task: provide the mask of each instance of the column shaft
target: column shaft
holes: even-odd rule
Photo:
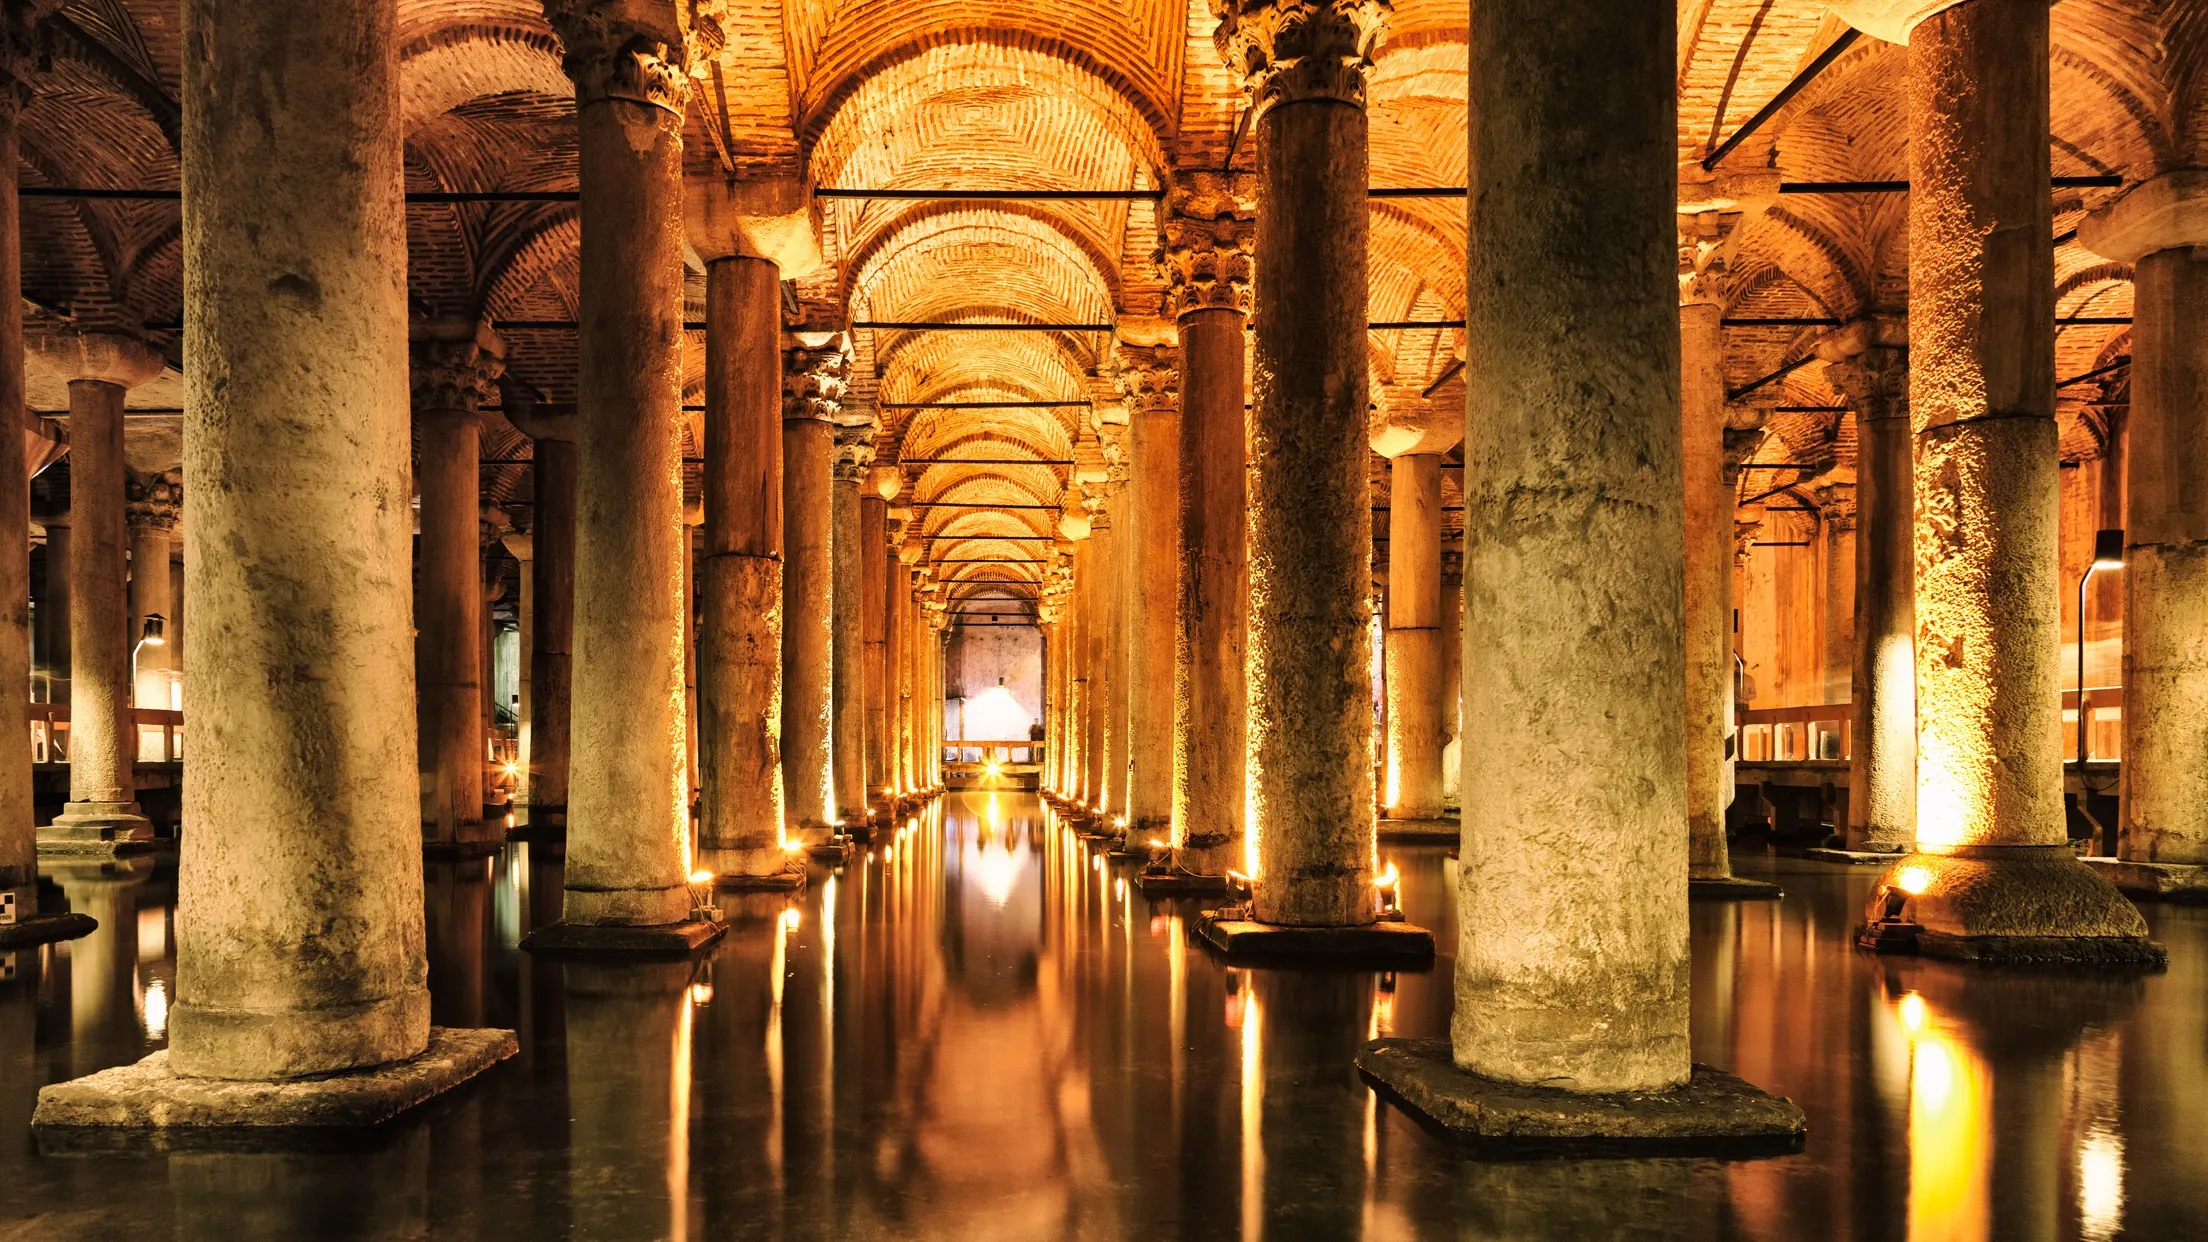
[[[130,705],[130,646],[136,636],[127,636],[125,499],[122,412],[126,389],[97,379],[70,382],[72,540],[69,566],[72,699],[70,727],[69,804],[55,822],[53,835],[151,835],[135,801],[132,768],[136,745]]]
[[[29,480],[23,436],[0,437],[0,686],[26,686],[30,680]],[[0,890],[16,891],[19,918],[36,914],[36,840],[26,694],[0,696],[0,735],[11,736],[27,744],[0,748]],[[26,409],[22,310],[19,199],[13,178],[0,185],[0,410]],[[0,71],[0,166],[18,167],[19,89],[9,74]]]
[[[2208,502],[2208,349],[2199,326],[2208,320],[2208,264],[2188,250],[2162,250],[2136,262],[2128,463],[2130,500],[2124,589],[2124,721],[2121,856],[2133,861],[2208,864]]]
[[[169,1016],[169,1066],[181,1075],[275,1080],[406,1060],[426,1047],[429,1019],[418,796],[412,699],[406,243],[395,4],[390,0],[301,5],[273,0],[192,0],[184,6],[183,258],[195,275],[184,310],[195,363],[185,371],[184,470],[195,489],[186,537],[186,590],[194,624],[192,777],[184,787],[184,824],[202,827],[182,854],[177,883],[178,999]]]
[[[483,840],[484,764],[480,726],[485,678],[481,660],[485,611],[479,538],[480,436],[473,410],[427,408],[421,412],[417,486],[421,498],[416,583],[416,660],[419,757],[424,835],[432,844],[453,845]]]
[[[1457,1065],[1491,1078],[1583,1091],[1662,1090],[1689,1077],[1685,690],[1685,531],[1675,208],[1674,21],[1670,7],[1485,0],[1472,10],[1469,236],[1463,754],[1465,816],[1453,1047]]]
[[[127,633],[135,645],[143,633],[145,618],[156,614],[164,619],[164,635],[167,620],[173,617],[172,555],[173,533],[168,526],[149,523],[134,523],[131,528],[130,626]],[[161,645],[146,644],[138,647],[132,690],[135,707],[167,710],[171,704],[170,687],[172,675],[169,646],[165,636]]]
[[[888,564],[893,555],[886,550],[886,499],[868,493],[859,499],[858,555],[861,562],[860,602],[863,636],[863,700],[865,719],[865,798],[856,808],[862,815],[894,780],[889,743],[887,703],[887,606]]]
[[[832,549],[834,426],[818,417],[783,420],[783,514],[782,769],[785,801],[784,812],[790,835],[811,843],[825,842],[837,817],[833,777],[832,639],[834,592]]]
[[[69,565],[71,548],[70,514],[65,510],[42,520],[46,532],[43,584],[44,590],[37,617],[38,663],[44,702],[68,704],[71,674]]]
[[[768,876],[783,869],[782,664],[784,504],[779,269],[768,260],[738,256],[708,263],[704,496],[705,526],[700,724],[703,865],[721,874]]]
[[[1129,719],[1128,838],[1133,843],[1169,836],[1173,814],[1174,732],[1178,570],[1181,413],[1177,402],[1156,400],[1132,416],[1134,464],[1131,488],[1136,549],[1129,569]]]
[[[1141,547],[1132,508],[1133,496],[1130,488],[1123,486],[1108,500],[1116,530],[1111,539],[1110,573],[1108,579],[1105,695],[1105,775],[1108,824],[1115,825],[1130,812],[1132,665],[1130,608],[1136,563]]]
[[[1116,535],[1107,514],[1099,513],[1083,546],[1088,554],[1084,640],[1083,802],[1093,810],[1108,814],[1115,810],[1109,799],[1108,764],[1110,728],[1109,710],[1112,694],[1110,655],[1112,636],[1113,577]]]
[[[1230,307],[1204,307],[1181,316],[1182,396],[1178,636],[1176,641],[1175,806],[1176,863],[1185,871],[1210,875],[1252,869],[1245,852],[1245,632],[1247,605],[1244,392],[1244,312]]]
[[[1857,553],[1857,522],[1851,499],[1825,504],[1820,518],[1820,533],[1823,539],[1824,575],[1822,634],[1822,698],[1827,705],[1849,702],[1854,637],[1853,626]]]
[[[1442,750],[1445,740],[1442,718],[1441,589],[1441,458],[1431,454],[1406,454],[1393,459],[1390,470],[1388,626],[1385,637],[1387,713],[1387,764],[1384,803],[1390,818],[1433,819],[1443,815]]]
[[[572,641],[574,618],[574,547],[576,523],[576,446],[572,439],[541,437],[535,441],[532,470],[535,517],[532,538],[534,564],[531,651],[530,824],[564,830],[568,801],[572,699]]]
[[[1367,463],[1367,118],[1361,96],[1354,102],[1329,97],[1295,98],[1268,107],[1255,123],[1259,167],[1254,285],[1255,390],[1249,415],[1247,723],[1252,830],[1257,834],[1256,918],[1268,923],[1327,926],[1363,924],[1373,920],[1374,808],[1369,618],[1372,538]]]
[[[1904,851],[1914,844],[1917,796],[1916,621],[1913,512],[1915,491],[1904,363],[1897,350],[1855,365],[1862,380],[1850,394],[1858,426],[1855,636],[1850,690],[1851,724],[1848,848],[1869,851]]]
[[[1684,490],[1684,660],[1688,849],[1690,878],[1722,879],[1732,875],[1724,820],[1730,793],[1726,767],[1726,749],[1734,702],[1731,625],[1735,495],[1725,469],[1725,378],[1720,304],[1697,301],[1678,307],[1681,343],[1680,393]]]
[[[834,482],[831,547],[833,563],[833,628],[830,658],[834,717],[831,745],[834,770],[834,802],[841,820],[863,822],[867,812],[865,726],[866,722],[865,681],[862,670],[863,618],[861,577],[863,556],[860,529],[859,465],[839,461]]]
[[[606,96],[586,85],[578,96],[581,239],[578,387],[577,506],[570,811],[563,922],[586,925],[660,925],[682,921],[690,909],[684,866],[688,824],[680,793],[687,746],[683,735],[681,417],[681,125],[679,99],[673,108]],[[633,54],[625,48],[584,48],[592,64]]]

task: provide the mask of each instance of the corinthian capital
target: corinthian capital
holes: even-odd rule
[[[841,410],[848,383],[851,352],[848,334],[837,331],[796,331],[783,334],[783,419],[811,419],[833,420]]]
[[[1154,259],[1167,285],[1163,313],[1171,318],[1206,309],[1230,309],[1248,313],[1251,308],[1252,263],[1255,189],[1249,174],[1224,174],[1207,171],[1180,171],[1172,177],[1161,227],[1161,246]]]
[[[182,500],[181,469],[173,469],[155,474],[129,473],[126,479],[126,521],[132,530],[157,530],[173,533],[178,523]]]
[[[487,328],[468,330],[467,334],[443,333],[417,326],[412,332],[411,355],[412,400],[417,408],[426,411],[450,411],[470,414],[497,393],[497,380],[504,374],[503,345]]]
[[[725,48],[725,0],[543,0],[545,15],[564,47],[563,67],[577,87],[579,104],[620,99],[682,113],[688,85]]]
[[[873,423],[850,426],[839,426],[835,433],[833,475],[836,482],[856,486],[865,481],[872,470],[875,456],[875,439],[878,429]]]
[[[51,54],[44,19],[61,6],[62,0],[0,0],[0,107],[18,107],[28,102],[31,94],[30,77]]]
[[[1117,373],[1117,380],[1131,416],[1172,412],[1178,408],[1180,399],[1177,351],[1163,346],[1132,346],[1123,344],[1119,348],[1120,367]]]
[[[1860,353],[1829,363],[1824,370],[1825,378],[1838,389],[1859,418],[1871,419],[1906,416],[1908,412],[1908,368],[1906,351],[1896,346],[1874,345]]]
[[[1210,0],[1218,24],[1213,39],[1228,67],[1239,75],[1252,101],[1252,124],[1274,105],[1312,100],[1337,100],[1361,107],[1365,104],[1367,79],[1393,9],[1390,0]]]

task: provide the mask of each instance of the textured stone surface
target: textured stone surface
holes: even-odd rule
[[[557,956],[562,955],[629,957],[679,957],[688,955],[719,940],[728,930],[723,922],[691,919],[669,924],[635,925],[579,924],[562,920],[538,929],[523,940],[521,947],[530,952]]]
[[[1381,1038],[1366,1045],[1356,1062],[1364,1077],[1406,1112],[1465,1146],[1469,1153],[1504,1157],[1626,1155],[1776,1155],[1801,1150],[1807,1135],[1806,1116],[1790,1100],[1770,1095],[1729,1074],[1705,1065],[1695,1065],[1686,1083],[1666,1091],[1589,1094],[1498,1081],[1459,1069],[1453,1062],[1448,1041]]]
[[[832,630],[833,619],[832,512],[834,426],[821,418],[785,418],[781,425],[783,444],[783,525],[780,755],[785,833],[809,844],[825,842],[836,815],[833,781]]]
[[[1387,620],[1385,635],[1387,730],[1382,804],[1386,819],[1432,819],[1443,812],[1442,749],[1446,740],[1442,717],[1441,578],[1442,499],[1440,457],[1426,452],[1395,456],[1390,467]]]
[[[0,436],[0,685],[21,687],[30,682],[29,482],[31,478],[24,436]],[[35,912],[37,847],[30,747],[0,747],[0,888],[21,888],[17,917],[29,919]],[[0,409],[26,410],[21,274],[23,233],[15,184],[0,185]],[[19,120],[25,85],[20,76],[32,68],[22,28],[0,36],[0,160],[13,167],[19,156]],[[0,736],[29,737],[26,696],[0,697]]]
[[[1469,1069],[1501,1080],[1567,1083],[1588,1091],[1660,1089],[1684,1082],[1689,1074],[1682,490],[1675,165],[1671,162],[1673,14],[1646,5],[1557,7],[1535,0],[1485,0],[1472,10],[1471,263],[1468,281],[1463,801],[1466,806],[1453,1045]]]
[[[27,917],[19,917],[15,923],[0,924],[0,949],[11,949],[80,938],[95,931],[99,927],[98,921],[82,913],[63,913],[33,914]]]
[[[1987,847],[1956,855],[1919,853],[1903,856],[1879,877],[1866,908],[1866,923],[1877,923],[1884,915],[1889,891],[1921,888],[1903,902],[1899,918],[1918,927],[1917,951],[1926,955],[1992,963],[2160,966],[2164,951],[2150,940],[2145,919],[2106,876],[2081,862],[2066,845],[2045,847]]]
[[[1725,467],[1725,383],[1721,304],[1697,301],[1680,307],[1682,452],[1686,541],[1683,564],[1684,596],[1686,785],[1690,876],[1722,878],[1731,874],[1724,820],[1731,790],[1726,767],[1728,730],[1734,711],[1734,656],[1732,630],[1733,545],[1736,495]]]
[[[369,1126],[385,1121],[471,1078],[519,1051],[512,1030],[431,1028],[426,1049],[410,1059],[346,1073],[280,1082],[240,1081],[178,1075],[171,1067],[169,1051],[158,1051],[137,1062],[41,1089],[32,1124],[41,1131],[85,1128],[172,1129],[234,1127],[306,1129]]]
[[[1160,348],[1146,358],[1148,381],[1131,400],[1132,482],[1129,488],[1132,548],[1127,577],[1127,691],[1128,717],[1127,838],[1135,843],[1170,835],[1174,803],[1177,615],[1182,421],[1179,390],[1163,386],[1174,382],[1170,354]]]
[[[2095,857],[2084,859],[2085,863],[2127,895],[2191,903],[2208,902],[2208,866],[2134,861],[2118,858]]]
[[[158,373],[159,361],[143,346],[123,338],[138,366],[130,376],[94,360],[91,373],[107,378],[77,378],[70,381],[70,470],[72,538],[69,559],[71,690],[69,801],[56,818],[55,836],[83,829],[114,829],[117,836],[151,837],[151,829],[134,800],[132,764],[136,753],[136,733],[130,722],[130,646],[136,639],[119,624],[127,617],[123,407],[128,385]],[[83,346],[103,338],[76,334],[69,339]],[[112,353],[113,345],[90,352]]]
[[[1260,922],[1220,911],[1206,913],[1198,922],[1198,932],[1210,944],[1231,959],[1298,961],[1395,962],[1411,965],[1432,961],[1435,949],[1433,936],[1427,929],[1400,921],[1379,921],[1358,926],[1299,926]]]

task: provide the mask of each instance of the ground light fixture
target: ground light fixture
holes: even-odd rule
[[[157,613],[149,613],[144,617],[140,636],[131,651],[131,706],[137,706],[135,698],[138,678],[138,660],[141,649],[146,646],[162,647],[166,645],[165,634],[165,616]]]

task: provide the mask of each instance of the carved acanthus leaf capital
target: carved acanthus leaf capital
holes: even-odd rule
[[[126,478],[126,522],[131,529],[174,532],[180,519],[182,499],[182,473],[180,469],[172,469],[156,474],[129,473]]]
[[[1824,370],[1825,377],[1838,390],[1860,418],[1906,417],[1908,410],[1908,367],[1906,350],[1896,347],[1879,345],[1838,361],[1829,362]]]
[[[726,46],[725,0],[544,0],[545,15],[564,47],[563,67],[577,87],[579,103],[620,100],[666,109],[681,116],[691,79],[702,76]]]
[[[1161,245],[1154,259],[1167,286],[1162,313],[1171,318],[1206,309],[1229,309],[1248,313],[1252,306],[1252,257],[1254,249],[1254,178],[1247,174],[1225,174],[1209,171],[1181,171],[1173,176],[1161,225]]]
[[[471,414],[498,393],[497,382],[504,373],[503,350],[494,337],[486,333],[461,339],[419,337],[411,342],[412,399],[416,408],[426,411],[452,411]]]
[[[851,352],[848,334],[841,332],[803,331],[784,334],[784,419],[834,419],[840,411],[848,386]]]
[[[1131,417],[1147,414],[1170,413],[1178,409],[1180,398],[1177,350],[1160,346],[1149,347],[1121,345],[1119,349],[1120,366],[1116,378]]]
[[[1253,126],[1274,105],[1313,100],[1336,100],[1362,107],[1366,101],[1367,81],[1392,12],[1390,0],[1210,0],[1218,24],[1213,39],[1229,69],[1237,73],[1252,101],[1250,122]]]
[[[1748,460],[1760,449],[1766,434],[1762,428],[1742,428],[1728,427],[1723,430],[1723,477],[1728,486],[1736,485]]]
[[[1856,486],[1852,483],[1833,482],[1818,488],[1813,494],[1817,503],[1820,519],[1828,531],[1842,533],[1855,530],[1857,521]]]
[[[835,435],[835,452],[833,462],[834,479],[838,482],[856,486],[864,482],[871,473],[875,457],[875,439],[878,429],[873,423],[853,426],[838,426]]]

